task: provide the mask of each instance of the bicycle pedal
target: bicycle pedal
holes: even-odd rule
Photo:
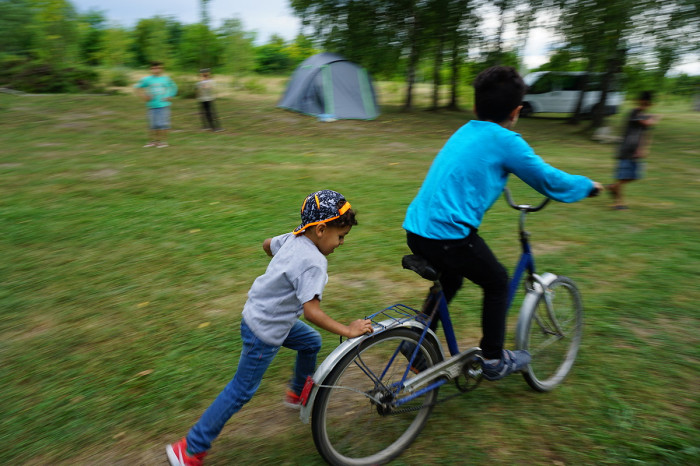
[[[315,383],[312,377],[308,375],[301,393],[299,397],[300,401],[300,405],[305,407],[306,406],[312,389]]]

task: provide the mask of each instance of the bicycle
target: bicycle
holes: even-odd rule
[[[336,465],[369,465],[386,463],[400,455],[419,434],[437,403],[439,388],[452,380],[460,391],[450,397],[476,389],[482,378],[480,348],[474,347],[460,352],[438,274],[421,256],[409,255],[402,259],[403,267],[434,283],[420,311],[398,303],[372,315],[374,333],[343,341],[324,361],[308,380],[302,395],[301,420],[307,423],[311,416],[313,439],[318,451],[328,463]],[[537,275],[525,223],[526,214],[543,209],[551,199],[546,199],[537,206],[514,204],[507,187],[504,191],[509,206],[520,211],[519,234],[522,252],[509,286],[508,303],[509,308],[521,282],[526,289],[515,332],[516,348],[530,351],[533,360],[522,373],[529,386],[538,391],[550,391],[562,382],[574,363],[582,339],[583,309],[580,294],[574,282],[568,278],[549,273]],[[436,315],[440,317],[450,357],[446,357],[438,337],[429,327]]]

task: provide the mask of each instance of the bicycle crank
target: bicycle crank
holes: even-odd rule
[[[479,357],[470,358],[462,367],[462,376],[465,378],[459,377],[455,379],[455,384],[460,391],[464,393],[471,391],[478,387],[482,379],[482,368]]]

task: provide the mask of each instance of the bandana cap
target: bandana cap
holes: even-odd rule
[[[350,209],[351,206],[340,193],[330,190],[322,190],[311,194],[306,197],[301,209],[301,223],[293,232],[295,235],[301,233],[308,227],[328,222],[338,218]]]

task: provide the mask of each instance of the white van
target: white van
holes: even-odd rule
[[[585,72],[572,72],[542,71],[529,74],[523,78],[528,88],[523,100],[523,107],[520,114],[521,117],[527,117],[534,113],[573,113],[576,109]],[[582,104],[581,113],[590,114],[598,103],[600,98],[602,73],[590,73],[588,77],[587,89]],[[624,93],[617,88],[617,83],[613,82],[612,89],[608,91],[605,108],[605,114],[609,115],[617,113],[618,109],[624,100]]]

